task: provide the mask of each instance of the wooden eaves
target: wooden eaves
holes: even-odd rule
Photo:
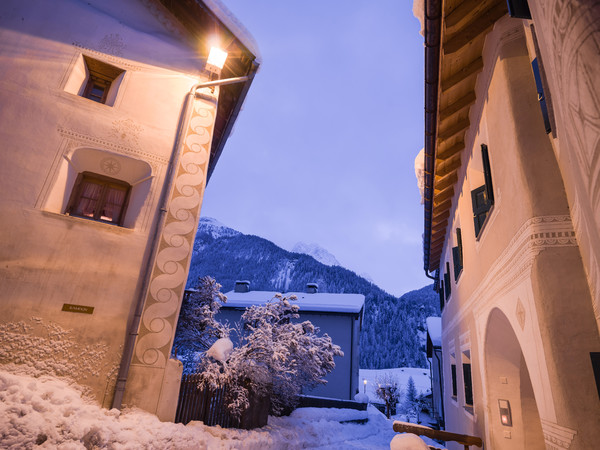
[[[207,58],[209,46],[205,40],[210,36],[217,34],[220,42],[225,44],[223,50],[227,51],[228,57],[221,74],[221,79],[248,76],[248,81],[220,87],[220,91],[217,114],[215,123],[207,176],[207,182],[210,177],[221,154],[242,106],[243,102],[259,66],[258,55],[245,45],[242,39],[232,30],[201,0],[157,0],[173,15],[186,31],[190,39],[200,51],[200,60]]]
[[[482,55],[485,38],[497,20],[507,14],[508,10],[505,0],[425,0],[425,199],[424,268],[427,273],[440,269],[440,260],[446,237],[449,217],[465,145],[465,135],[470,125],[469,112],[476,99],[475,87],[478,75],[483,69]]]

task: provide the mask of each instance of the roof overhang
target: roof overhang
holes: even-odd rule
[[[476,99],[475,88],[478,74],[484,69],[482,56],[485,38],[496,22],[508,12],[506,0],[425,0],[425,121],[424,238],[424,268],[427,273],[439,269],[449,220],[465,144],[465,135],[470,125],[469,113]]]
[[[221,73],[221,78],[230,78],[248,76],[248,81],[220,87],[220,91],[217,114],[214,130],[207,176],[207,182],[214,169],[232,129],[260,63],[260,57],[252,37],[222,4],[215,0],[156,0],[174,16],[187,32],[194,42],[198,43],[200,58],[207,59],[209,48],[207,38],[216,34],[222,44],[222,48],[229,54]]]

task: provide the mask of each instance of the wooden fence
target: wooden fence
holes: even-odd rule
[[[200,374],[191,374],[182,376],[175,422],[186,424],[193,420],[201,421],[208,426],[219,425],[224,428],[238,428],[249,429],[261,427],[267,424],[270,401],[266,398],[259,398],[251,393],[250,398],[250,407],[242,413],[240,418],[233,417],[228,411],[225,402],[227,391],[226,386],[214,390],[200,389],[198,385],[200,378]]]
[[[200,377],[197,373],[196,374],[183,375],[181,383],[175,422],[186,424],[193,420],[201,421],[207,426],[219,425],[225,428],[239,428],[241,422],[229,414],[225,404],[226,387],[219,388],[213,391],[206,389],[199,389],[198,384]]]

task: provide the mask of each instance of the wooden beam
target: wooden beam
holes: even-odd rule
[[[436,160],[445,160],[452,157],[453,156],[459,152],[461,152],[465,147],[464,140],[461,140],[454,145],[444,150],[437,154],[436,155]]]
[[[438,205],[434,205],[434,210],[436,211],[449,210],[451,206],[452,200],[451,198],[443,202]]]
[[[444,176],[449,174],[452,172],[457,170],[461,165],[461,158],[459,154],[451,158],[439,162],[436,166],[436,175],[440,176]]]
[[[438,258],[441,254],[443,249],[444,240],[440,240],[442,241],[437,241],[435,245],[430,248],[430,254],[434,254],[438,256]]]
[[[444,177],[436,177],[434,181],[434,189],[440,191],[442,191],[448,187],[455,184],[458,180],[458,178],[456,172],[453,172],[448,175]]]
[[[455,53],[470,42],[493,27],[495,22],[507,13],[507,7],[506,3],[502,1],[498,1],[493,7],[483,10],[478,14],[474,16],[464,26],[457,29],[451,36],[447,36],[442,46],[445,55]]]
[[[441,231],[446,229],[448,222],[447,220],[443,221],[435,224],[436,225],[431,228],[432,235],[439,233]]]
[[[481,56],[467,64],[463,66],[457,71],[445,78],[441,80],[441,87],[442,91],[446,91],[472,75],[477,74],[482,71],[483,67],[483,60]]]
[[[460,112],[462,110],[467,107],[469,107],[475,102],[476,98],[475,92],[471,89],[468,93],[454,102],[448,105],[443,109],[440,110],[439,114],[439,118],[440,122],[447,119],[456,113]]]
[[[445,16],[444,21],[447,33],[453,33],[452,28],[462,25],[470,21],[471,17],[481,14],[482,11],[490,7],[485,0],[464,0]]]
[[[432,221],[432,223],[436,222],[438,223],[442,221],[447,220],[449,217],[449,210],[444,210],[446,211],[442,211],[433,216]]]
[[[463,131],[469,127],[470,123],[469,118],[467,117],[452,125],[438,132],[438,138],[441,140],[445,140]]]
[[[434,199],[433,197],[434,207],[439,204],[446,200],[448,198],[450,198],[454,196],[454,189],[453,185],[451,186],[450,186],[446,189],[437,193],[434,193]]]

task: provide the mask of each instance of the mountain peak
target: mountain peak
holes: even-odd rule
[[[228,237],[242,234],[238,231],[233,229],[226,226],[217,220],[213,218],[209,217],[201,217],[198,228],[198,232],[210,235],[213,239],[217,239],[221,237]]]
[[[333,255],[325,249],[317,244],[313,243],[308,244],[303,242],[299,242],[294,245],[291,251],[295,253],[301,253],[306,254],[313,257],[318,261],[326,265],[331,266],[341,266],[341,265],[334,255]]]

